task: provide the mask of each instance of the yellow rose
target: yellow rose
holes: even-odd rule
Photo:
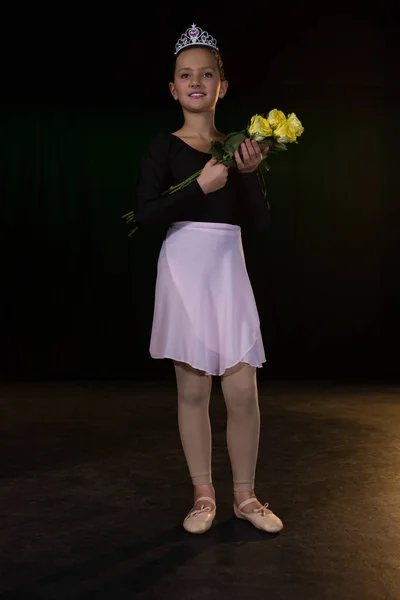
[[[290,115],[289,113],[287,120],[293,129],[295,133],[296,137],[300,137],[304,130],[304,128],[302,124],[295,114],[296,113],[291,113]]]
[[[248,129],[249,134],[255,141],[260,141],[267,137],[272,137],[272,130],[268,121],[260,115],[256,114],[251,119],[250,125]]]
[[[294,128],[289,121],[285,121],[280,124],[274,131],[274,136],[278,142],[284,144],[294,142],[296,141],[296,134]]]
[[[274,129],[279,126],[286,121],[286,117],[284,113],[281,111],[276,109],[272,109],[268,114],[267,120],[272,128],[273,129]]]

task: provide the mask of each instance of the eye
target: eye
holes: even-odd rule
[[[190,76],[189,75],[188,73],[187,73],[183,73],[182,75],[181,73],[181,78],[185,79]]]
[[[206,77],[213,77],[213,73],[211,72],[205,72],[204,75]]]

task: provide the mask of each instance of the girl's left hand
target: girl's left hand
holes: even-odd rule
[[[235,151],[235,158],[237,166],[239,172],[244,173],[249,173],[255,171],[258,167],[261,162],[263,157],[268,153],[269,147],[265,147],[261,153],[258,143],[254,140],[246,139],[241,145],[242,157],[238,151]]]

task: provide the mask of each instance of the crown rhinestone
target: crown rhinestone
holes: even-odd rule
[[[192,45],[198,45],[207,46],[213,48],[218,51],[217,40],[205,31],[203,30],[195,24],[192,24],[179,39],[175,46],[175,55],[183,49]]]

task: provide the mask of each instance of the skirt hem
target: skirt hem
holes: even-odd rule
[[[233,367],[237,364],[241,362],[248,364],[256,368],[263,368],[263,363],[267,362],[267,359],[265,358],[260,361],[257,361],[257,364],[253,364],[254,361],[242,360],[250,351],[253,345],[248,351],[244,353],[242,357],[232,364],[225,367],[224,371],[220,372],[208,372],[205,369],[195,365],[190,362],[186,359],[181,359],[176,356],[168,355],[162,355],[158,356],[150,353],[151,358],[158,360],[163,359],[169,359],[174,361],[181,362],[187,364],[194,369],[202,371],[207,375],[218,376],[222,376],[226,370]]]

